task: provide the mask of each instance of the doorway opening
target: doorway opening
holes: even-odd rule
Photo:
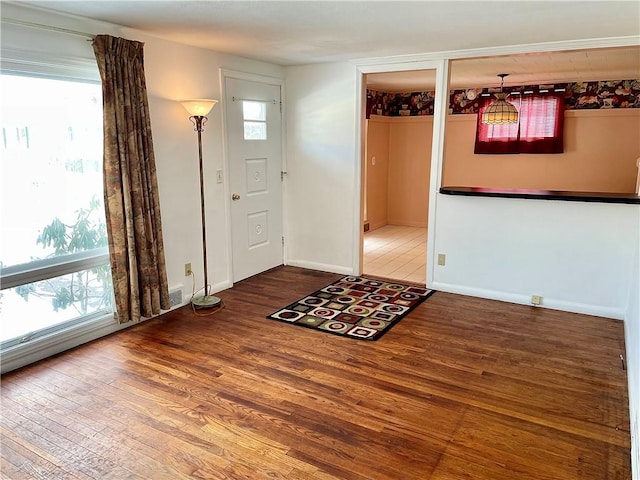
[[[361,231],[362,249],[362,274],[425,285],[427,272],[427,234],[431,161],[436,70],[414,70],[409,71],[373,73],[365,74],[363,83],[366,89],[366,106],[363,132],[362,187],[364,227]]]

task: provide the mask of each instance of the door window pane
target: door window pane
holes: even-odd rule
[[[266,123],[260,122],[254,122],[244,121],[244,140],[267,140]]]
[[[244,133],[244,140],[267,140],[266,110],[266,102],[252,101],[243,100],[243,107]]]
[[[243,116],[244,120],[253,120],[266,121],[266,106],[265,102],[251,101],[243,100]]]

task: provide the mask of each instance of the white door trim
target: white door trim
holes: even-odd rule
[[[229,286],[233,286],[234,282],[233,271],[233,260],[232,255],[233,249],[231,225],[231,214],[229,164],[229,156],[227,136],[227,122],[226,87],[226,79],[230,78],[251,81],[280,87],[281,115],[282,126],[281,131],[281,146],[282,168],[286,173],[286,148],[285,133],[286,129],[284,104],[285,86],[284,78],[270,76],[233,70],[225,68],[220,68],[220,86],[222,110],[223,176],[224,212],[227,249],[225,255],[227,266],[227,277]],[[286,182],[282,183],[282,204],[283,236],[287,236],[286,193]],[[287,264],[286,242],[283,254],[283,264]]]
[[[444,145],[444,131],[448,101],[449,61],[445,59],[437,60],[413,61],[399,61],[386,63],[364,64],[357,66],[356,92],[358,93],[356,100],[357,121],[356,128],[356,167],[355,180],[354,211],[358,221],[358,226],[354,228],[353,245],[354,258],[353,267],[353,273],[358,275],[362,273],[362,222],[363,205],[362,192],[362,157],[364,153],[364,141],[363,136],[365,119],[363,106],[366,105],[366,86],[363,81],[363,76],[369,73],[392,72],[415,70],[436,70],[436,89],[434,115],[429,194],[428,230],[427,247],[427,287],[433,283],[435,259],[435,220],[436,206],[441,178],[441,173]]]

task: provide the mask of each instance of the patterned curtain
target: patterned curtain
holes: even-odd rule
[[[104,195],[109,247],[117,317],[120,323],[137,322],[143,317],[151,317],[170,307],[165,261],[155,163],[143,62],[143,43],[98,34],[93,42],[93,46],[102,81],[104,122]]]

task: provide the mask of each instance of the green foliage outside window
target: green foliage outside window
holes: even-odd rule
[[[27,302],[30,294],[43,298],[51,298],[52,306],[55,311],[72,307],[81,315],[86,314],[90,311],[97,311],[112,306],[112,290],[110,270],[109,264],[88,270],[81,271],[60,277],[17,287],[16,292]],[[94,195],[88,207],[78,210],[74,224],[66,224],[57,217],[44,227],[36,242],[45,248],[54,247],[54,252],[50,256],[58,256],[88,251],[107,246],[107,236],[106,225],[100,221],[102,205]]]

